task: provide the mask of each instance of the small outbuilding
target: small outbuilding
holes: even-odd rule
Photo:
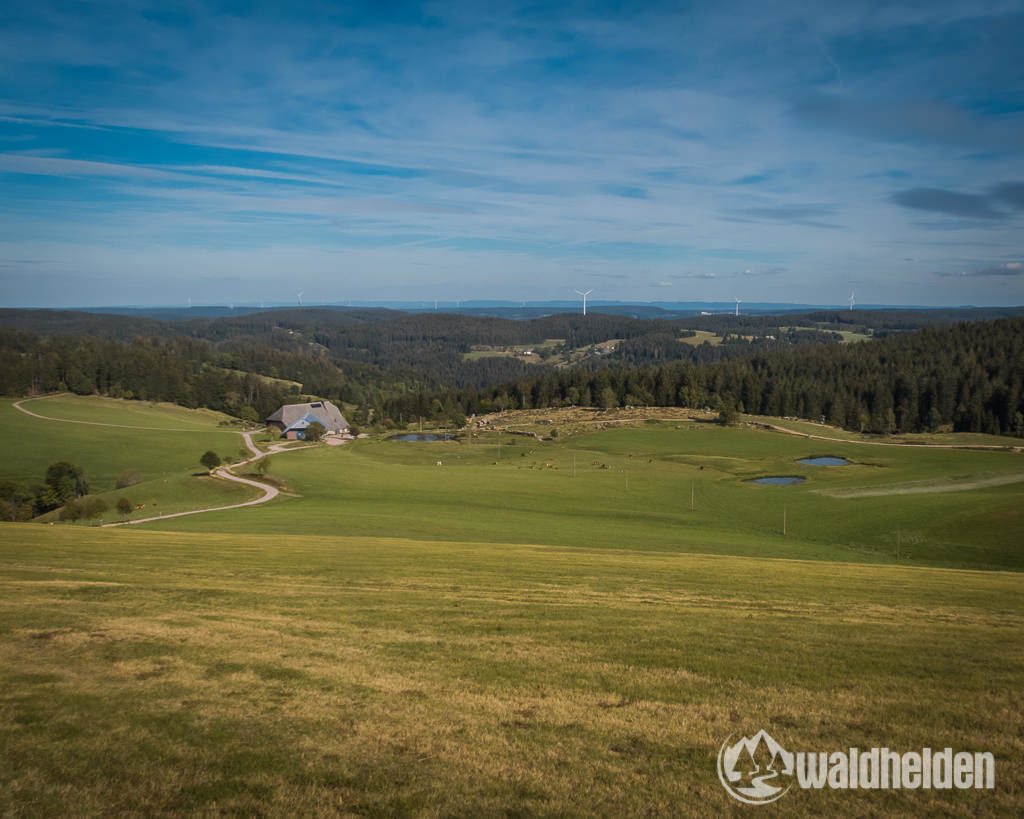
[[[342,435],[348,433],[349,425],[336,405],[328,401],[318,401],[314,402],[284,405],[265,419],[267,427],[275,427],[281,431],[281,436],[290,439],[303,439],[307,428],[313,423],[319,423],[324,427],[326,435]]]

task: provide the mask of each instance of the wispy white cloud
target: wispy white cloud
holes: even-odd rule
[[[958,218],[956,255],[995,268],[1018,239],[1019,115],[1010,110],[1021,18],[1010,4],[937,3],[911,9],[838,2],[810,20],[802,4],[650,8],[645,14],[588,3],[568,7],[442,3],[351,12],[344,6],[308,4],[299,15],[256,3],[244,16],[201,3],[175,12],[133,0],[82,14],[42,2],[27,8],[0,32],[0,75],[19,79],[0,83],[0,167],[7,196],[0,259],[29,258],[18,249],[52,240],[78,254],[82,269],[145,269],[144,248],[160,248],[160,264],[225,273],[264,269],[260,259],[288,253],[328,284],[337,253],[364,266],[362,298],[383,281],[431,291],[441,283],[469,286],[500,271],[512,289],[541,270],[536,286],[562,288],[581,275],[605,276],[616,297],[686,279],[714,298],[729,277],[744,276],[760,294],[837,301],[849,278],[863,275],[898,302],[901,287],[928,276],[936,228]],[[913,218],[900,191],[978,191],[1008,215],[1002,220],[971,219],[938,207],[927,207],[930,223]],[[960,40],[955,54],[909,34],[911,27]],[[920,258],[919,269],[890,274],[893,255]],[[989,242],[990,260],[971,252]],[[990,31],[985,47],[974,31]]]

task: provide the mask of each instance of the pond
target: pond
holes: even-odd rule
[[[453,440],[453,436],[444,434],[426,433],[413,433],[394,436],[388,439],[393,441],[432,442]]]
[[[804,482],[806,478],[794,476],[771,476],[751,480],[752,483],[763,485],[787,485],[798,484]]]
[[[798,459],[798,463],[815,466],[836,466],[849,465],[851,462],[844,458],[832,456],[822,456],[820,457],[815,457],[802,459]]]

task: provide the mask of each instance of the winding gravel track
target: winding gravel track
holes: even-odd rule
[[[269,454],[308,448],[316,444],[299,447],[287,448],[281,444],[273,444],[265,454],[253,442],[250,431],[234,431],[242,437],[246,446],[253,455],[249,458],[235,464],[219,468],[212,474],[216,477],[256,488],[264,492],[261,497],[241,503],[209,508],[193,510],[119,522],[104,524],[103,528],[138,524],[180,517],[252,506],[267,502],[281,494],[276,487],[234,475],[230,470],[235,467],[251,463]],[[35,398],[23,399],[12,404],[14,408],[32,417],[43,420],[118,428],[165,432],[195,432],[199,429],[164,428],[128,425],[54,418],[38,414],[21,406],[24,402],[46,398],[52,398],[66,393],[59,393]]]
[[[103,528],[137,524],[211,512],[234,509],[261,504],[269,501],[279,495],[279,490],[275,487],[235,475],[230,472],[231,467],[248,464],[261,458],[265,455],[256,447],[251,438],[251,432],[238,432],[243,438],[250,451],[254,453],[253,457],[233,465],[219,468],[213,474],[217,477],[256,488],[262,490],[264,494],[260,497],[246,502],[217,507],[180,512],[146,518],[104,524]],[[270,451],[280,451],[278,448]]]

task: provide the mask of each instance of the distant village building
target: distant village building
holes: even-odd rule
[[[336,405],[328,401],[318,401],[316,402],[284,405],[267,417],[265,422],[268,427],[275,427],[281,431],[282,437],[292,440],[304,438],[306,429],[314,422],[320,423],[325,429],[327,435],[340,435],[348,432],[349,425]]]

